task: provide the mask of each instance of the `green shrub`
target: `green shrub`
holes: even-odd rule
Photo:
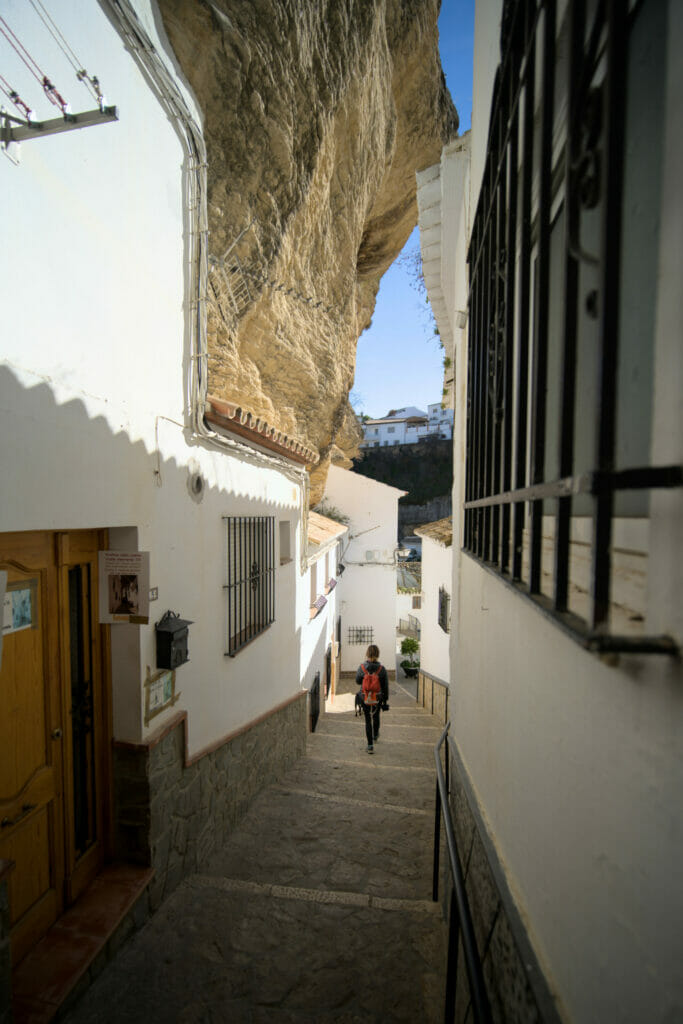
[[[405,637],[401,643],[401,654],[408,655],[409,662],[412,667],[417,662],[414,656],[417,655],[420,646],[419,641],[412,637]]]

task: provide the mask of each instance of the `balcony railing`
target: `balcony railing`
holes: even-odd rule
[[[399,619],[399,623],[397,631],[400,635],[411,637],[418,640],[420,639],[420,622],[412,617],[407,620],[405,619]]]

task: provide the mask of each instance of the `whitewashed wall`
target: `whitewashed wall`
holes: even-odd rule
[[[295,693],[299,685],[294,590],[298,559],[276,571],[276,623],[234,659],[225,658],[224,515],[270,515],[291,521],[293,541],[299,525],[300,487],[281,472],[234,458],[192,440],[185,428],[188,361],[183,148],[167,117],[100,6],[68,0],[55,13],[61,31],[119,109],[119,122],[22,143],[20,166],[0,158],[3,232],[0,272],[3,317],[0,374],[0,420],[2,480],[0,531],[110,527],[112,546],[151,551],[151,584],[159,588],[159,602],[151,605],[150,626],[113,626],[115,738],[136,742],[144,736],[142,683],[147,666],[155,667],[154,622],[169,607],[195,623],[190,627],[190,663],[178,669],[179,706],[188,710],[190,754],[198,751]],[[7,0],[2,15],[22,39],[27,39],[77,111],[94,106],[69,69],[60,72],[57,50],[42,43],[41,26],[28,4]],[[197,470],[206,478],[205,497],[196,504],[187,489],[189,473]],[[137,4],[159,52],[165,53],[165,41],[156,37],[152,6]],[[53,116],[53,107],[36,107],[37,117]]]
[[[325,681],[324,663],[326,651],[330,644],[336,642],[336,624],[346,588],[345,577],[338,577],[337,586],[325,595],[325,575],[326,554],[324,550],[299,578],[296,598],[297,618],[296,627],[300,642],[300,659],[299,672],[300,684],[303,689],[310,689],[316,673],[320,671],[322,688]],[[327,603],[314,619],[310,619],[310,600],[312,592],[311,575],[315,569],[316,575],[316,596],[326,595]],[[337,577],[337,557],[344,538],[336,542],[327,550],[329,571],[328,576]]]
[[[452,687],[455,704],[454,735],[509,882],[562,1012],[573,1021],[670,1021],[683,1015],[683,964],[679,954],[683,888],[679,882],[682,853],[683,723],[680,698],[683,673],[679,662],[663,657],[623,657],[615,662],[586,653],[538,611],[461,551],[455,542],[453,574]],[[656,338],[653,463],[683,462],[683,362],[682,358],[683,310],[679,277],[683,248],[680,184],[683,167],[682,114],[683,76],[676,49],[683,27],[680,4],[668,3],[668,73]],[[651,504],[650,590],[647,609],[648,627],[683,640],[683,506],[680,491],[655,494]],[[480,0],[476,14],[472,135],[471,210],[476,206],[486,144],[493,77],[499,57],[499,3]],[[456,339],[456,425],[454,447],[454,538],[461,536],[464,462],[466,356],[464,336]],[[459,295],[466,294],[465,265],[447,293],[451,311],[461,308]],[[462,232],[451,239],[452,252],[462,245]],[[447,188],[442,194],[446,210],[450,200]]]
[[[348,542],[344,547],[343,561],[346,567],[343,577],[343,598],[341,603],[342,629],[342,671],[353,671],[364,658],[367,644],[348,645],[347,637],[348,626],[371,626],[374,631],[374,642],[379,646],[382,661],[393,671],[396,642],[396,566],[398,499],[405,492],[332,465],[327,480],[325,498],[350,517]]]
[[[420,664],[422,669],[444,682],[449,683],[451,678],[450,655],[450,635],[441,628],[438,621],[439,595],[439,588],[443,586],[452,598],[453,579],[452,575],[453,549],[423,535],[422,540],[422,608],[420,613],[421,629],[420,652]]]

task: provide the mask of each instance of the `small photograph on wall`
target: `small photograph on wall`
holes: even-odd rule
[[[108,610],[110,614],[139,615],[139,607],[138,575],[134,574],[117,574],[111,573],[108,578],[109,584],[109,603]]]
[[[130,553],[103,551],[99,553],[99,601],[100,623],[115,623],[124,622],[141,624],[149,622],[149,593],[150,561],[149,552],[136,552]]]

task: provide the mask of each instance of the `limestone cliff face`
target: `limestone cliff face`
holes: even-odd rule
[[[209,392],[229,400],[321,453],[312,477],[312,501],[319,499],[330,460],[342,460],[355,453],[359,433],[347,397],[354,380],[356,339],[370,321],[380,279],[405,242],[416,221],[415,171],[436,162],[444,142],[457,131],[457,115],[444,85],[439,59],[436,24],[438,0],[159,0],[166,31],[202,109],[208,153],[210,251]]]

